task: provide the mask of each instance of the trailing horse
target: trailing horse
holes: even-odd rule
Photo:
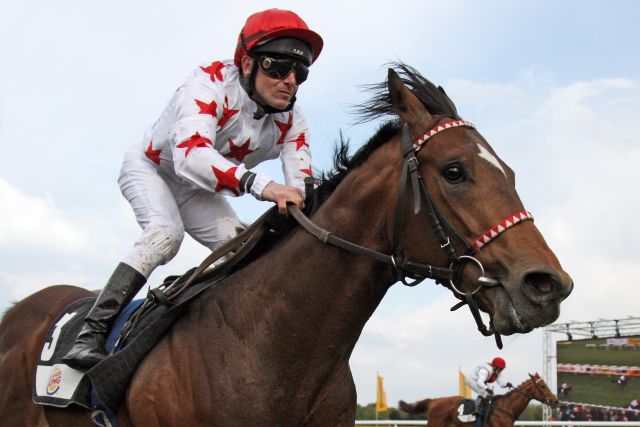
[[[489,412],[484,421],[483,427],[506,427],[513,426],[530,401],[534,399],[553,407],[557,406],[558,400],[540,376],[536,373],[524,382],[504,395],[492,397]],[[439,398],[422,400],[413,404],[408,404],[402,401],[399,402],[399,409],[409,413],[426,413],[426,418],[430,427],[454,427],[473,426],[475,421],[464,422],[459,419],[462,413],[460,409],[467,399],[457,396]]]
[[[348,147],[343,144],[336,153],[336,170],[324,176],[317,191],[318,207],[311,219],[326,245],[298,226],[253,260],[192,302],[143,361],[132,378],[125,401],[116,415],[122,425],[149,426],[319,425],[354,426],[356,393],[348,361],[364,326],[388,290],[398,280],[433,278],[451,289],[478,317],[478,308],[490,314],[490,326],[478,325],[485,335],[523,333],[550,323],[558,317],[560,302],[570,294],[573,285],[520,201],[514,186],[515,175],[470,123],[460,119],[449,97],[409,67],[400,64],[389,70],[388,83],[363,109],[370,117],[396,112],[399,118],[384,125],[352,158],[347,158]],[[59,409],[34,405],[30,400],[34,369],[47,328],[64,306],[77,299],[94,295],[85,289],[69,286],[48,287],[16,304],[6,314],[0,326],[0,412],[5,426],[84,426],[90,423],[86,409]]]

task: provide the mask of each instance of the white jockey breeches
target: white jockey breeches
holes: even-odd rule
[[[241,224],[232,208],[224,196],[200,189],[195,189],[183,183],[177,183],[165,178],[157,168],[144,158],[140,150],[136,147],[126,153],[118,181],[123,194],[133,208],[136,219],[143,230],[133,249],[123,261],[148,278],[155,268],[168,262],[176,255],[182,242],[185,231],[197,241],[213,250],[236,235]]]
[[[483,397],[487,397],[488,396],[488,392],[480,387],[476,380],[475,380],[469,375],[470,376],[465,376],[465,383],[475,391],[478,395],[479,396]]]

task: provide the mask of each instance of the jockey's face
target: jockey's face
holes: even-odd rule
[[[285,78],[281,79],[272,78],[266,75],[259,67],[255,77],[255,96],[258,101],[280,110],[287,107],[296,93],[298,86],[293,72],[289,73]],[[254,59],[248,56],[244,56],[241,61],[243,76],[248,77],[251,71],[251,67]]]

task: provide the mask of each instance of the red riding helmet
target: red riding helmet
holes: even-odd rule
[[[323,46],[323,41],[320,35],[309,29],[307,25],[298,15],[291,11],[287,10],[272,8],[249,16],[239,35],[234,57],[235,64],[240,68],[242,57],[247,54],[260,44],[275,38],[284,37],[288,37],[301,40],[307,43],[311,48],[313,57],[312,63],[318,58]]]
[[[496,357],[492,360],[491,365],[493,365],[493,366],[501,369],[505,369],[506,365],[506,363],[504,359],[500,357]]]

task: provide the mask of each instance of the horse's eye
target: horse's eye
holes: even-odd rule
[[[465,175],[463,170],[461,166],[457,164],[448,165],[442,172],[444,178],[451,183],[460,183],[465,179]]]

